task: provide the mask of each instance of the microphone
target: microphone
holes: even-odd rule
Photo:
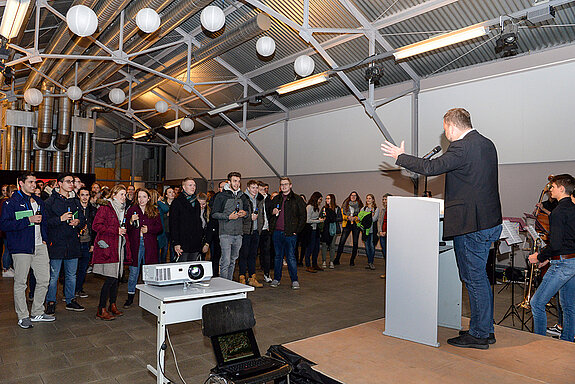
[[[442,150],[441,146],[437,146],[434,148],[429,152],[422,157],[424,159],[431,159],[431,158]]]

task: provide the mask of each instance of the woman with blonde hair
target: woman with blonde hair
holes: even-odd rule
[[[372,219],[372,225],[368,228],[364,228],[364,234],[363,238],[365,246],[366,256],[367,254],[368,265],[364,268],[374,270],[375,268],[374,262],[375,250],[375,246],[377,243],[378,236],[377,235],[377,222],[379,218],[379,209],[376,204],[374,195],[369,193],[366,197],[366,205],[360,211],[371,213]]]
[[[106,200],[102,199],[98,200],[100,205],[93,222],[92,227],[96,234],[92,259],[94,273],[107,277],[101,289],[100,300],[98,308],[97,317],[103,320],[111,320],[123,314],[117,307],[116,302],[118,290],[118,280],[123,270],[124,257],[129,263],[131,259],[130,246],[125,246],[127,242],[125,223],[125,209],[126,189],[124,185],[118,184],[112,188],[110,198]],[[107,305],[109,299],[109,307]]]
[[[129,247],[132,255],[134,256],[129,264],[128,298],[124,304],[124,308],[129,308],[133,303],[135,295],[135,290],[139,275],[140,268],[145,264],[158,264],[158,242],[157,235],[162,231],[162,227],[158,208],[153,202],[152,195],[148,189],[144,188],[139,188],[135,194],[135,203],[127,210],[127,234]]]

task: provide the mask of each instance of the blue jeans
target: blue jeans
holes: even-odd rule
[[[220,277],[230,280],[232,280],[235,268],[235,264],[237,259],[238,259],[240,250],[242,245],[242,235],[220,235],[221,256],[220,259]]]
[[[56,302],[57,288],[60,271],[63,263],[65,276],[64,285],[64,292],[66,303],[69,304],[75,297],[76,274],[78,263],[78,258],[72,259],[50,259],[50,278],[48,290],[46,297],[46,302]]]
[[[136,285],[138,280],[140,267],[145,264],[145,250],[144,241],[143,237],[140,237],[140,241],[138,255],[137,266],[129,266],[128,292],[128,294],[135,294]]]
[[[318,258],[320,246],[320,238],[316,229],[312,229],[308,245],[307,246],[305,254],[305,263],[306,267],[314,266],[318,266],[317,261],[318,263]],[[310,263],[310,255],[311,257],[311,266]]]
[[[379,238],[383,256],[384,260],[386,259],[386,243],[387,237],[385,236],[380,236]]]
[[[274,280],[281,281],[283,262],[284,255],[288,265],[288,271],[292,282],[294,281],[298,281],[297,270],[297,263],[295,253],[295,249],[297,241],[297,235],[286,236],[283,231],[275,230],[272,236],[272,238],[275,250],[274,269]]]
[[[89,265],[91,254],[89,251],[90,249],[90,245],[89,241],[84,243],[80,243],[81,256],[78,260],[78,266],[76,278],[76,285],[75,289],[77,293],[83,290],[83,285],[85,281],[86,273]]]
[[[240,275],[245,275],[247,271],[251,277],[256,271],[256,261],[258,249],[260,234],[255,230],[252,234],[244,234],[242,237],[242,246],[240,250],[239,261],[239,271]]]
[[[493,321],[493,297],[486,271],[486,266],[490,247],[494,241],[499,240],[502,228],[500,224],[494,227],[454,237],[453,241],[455,254],[461,280],[466,286],[468,292],[470,305],[470,325],[469,334],[477,338],[488,338],[489,334],[494,332]]]
[[[6,270],[13,267],[13,263],[12,256],[9,251],[7,247],[4,243],[4,239],[0,239],[2,240],[0,244],[2,247],[3,252],[2,253],[2,268]]]
[[[545,307],[551,298],[559,291],[559,298],[563,313],[563,329],[560,339],[573,342],[575,337],[575,258],[563,260],[551,260],[550,265],[540,285],[532,298],[530,303],[533,316],[534,328],[534,333],[542,335],[546,335],[547,321],[547,317]]]
[[[374,262],[375,250],[375,246],[373,240],[373,235],[374,237],[373,231],[370,231],[370,233],[367,237],[364,244],[365,244],[365,249],[367,257],[368,263],[371,264]]]

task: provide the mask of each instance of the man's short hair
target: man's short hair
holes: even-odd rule
[[[24,183],[27,179],[29,177],[35,177],[35,174],[32,172],[25,172],[18,176],[17,181],[17,182],[21,182],[20,181]]]
[[[218,187],[221,186],[222,186],[222,182],[224,186],[226,183],[227,185],[227,180],[223,180],[218,183]]]
[[[282,180],[283,181],[288,181],[291,185],[292,183],[292,182],[290,178],[288,177],[281,177],[280,180],[280,184]]]
[[[258,185],[258,182],[257,181],[252,179],[253,180],[249,180],[247,183],[247,186],[248,188],[253,185]]]
[[[573,195],[575,188],[575,178],[572,176],[568,174],[561,174],[555,176],[551,179],[551,183],[553,183],[557,185],[558,186],[563,186],[565,189],[565,193],[569,195]]]
[[[91,196],[91,192],[88,188],[84,186],[85,187],[81,187],[78,192],[78,196],[79,195],[81,191],[87,191],[90,196]]]
[[[69,173],[62,173],[58,175],[57,180],[58,182],[62,183],[66,177],[72,177],[73,181],[75,177],[73,174]]]
[[[238,172],[230,172],[227,176],[227,180],[231,180],[232,177],[237,177],[241,179],[241,174]]]
[[[454,108],[447,111],[444,116],[443,119],[445,123],[454,125],[458,128],[464,130],[473,128],[471,121],[470,113],[466,110],[462,108]]]
[[[263,182],[264,181],[258,181],[257,183],[259,188],[260,187],[269,187],[269,185],[268,184]]]
[[[195,182],[194,178],[190,177],[187,177],[183,179],[182,184],[182,186],[185,182],[190,181],[190,180]]]

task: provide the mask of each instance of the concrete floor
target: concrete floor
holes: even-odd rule
[[[146,364],[155,362],[155,317],[135,305],[125,311],[125,315],[113,321],[105,322],[95,318],[101,279],[94,275],[88,275],[85,291],[91,296],[78,301],[87,308],[85,312],[67,312],[59,296],[56,313],[57,321],[50,323],[36,323],[33,329],[24,330],[18,327],[13,305],[12,279],[0,278],[0,383],[155,383],[155,378],[146,369]],[[265,286],[248,295],[253,303],[257,323],[254,331],[263,354],[271,344],[282,344],[384,317],[384,280],[378,278],[383,271],[383,261],[376,259],[377,270],[365,270],[365,257],[359,256],[355,267],[348,267],[348,256],[344,255],[341,265],[332,270],[311,274],[300,267],[298,271],[301,289],[293,292],[285,267],[282,284],[276,289]],[[215,364],[209,340],[202,336],[200,322],[171,325],[169,331],[181,372],[187,383],[202,384]],[[500,320],[510,304],[510,289],[506,289],[495,297],[495,320]],[[168,351],[166,355],[166,375],[178,381],[172,353]],[[121,284],[118,303],[123,304],[127,295],[127,284]],[[464,292],[463,316],[468,316],[467,298]],[[521,289],[516,289],[517,303],[522,297]],[[510,317],[501,325],[512,326]],[[521,326],[516,320],[515,326]]]

